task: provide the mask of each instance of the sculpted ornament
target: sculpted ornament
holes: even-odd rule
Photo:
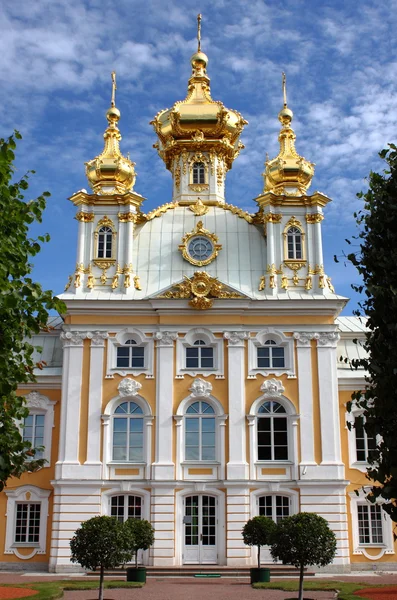
[[[166,292],[158,297],[163,298],[172,298],[181,299],[194,298],[189,301],[189,305],[198,310],[205,310],[211,308],[213,304],[213,298],[240,298],[244,297],[236,292],[228,291],[222,283],[216,278],[210,277],[207,272],[196,271],[191,279],[185,276],[184,281],[172,287],[175,289]]]
[[[86,332],[72,331],[62,331],[60,337],[60,338],[64,347],[79,346],[83,346],[83,342],[87,336]]]
[[[89,332],[86,337],[91,340],[91,344],[92,346],[96,346],[103,347],[105,343],[105,341],[108,337],[108,333],[106,332],[97,331],[93,332]]]
[[[168,346],[173,346],[174,341],[177,339],[178,335],[176,332],[164,331],[160,332],[155,332],[154,337],[160,343],[157,345]]]
[[[315,334],[314,337],[317,341],[317,346],[324,347],[329,347],[336,348],[337,344],[338,340],[339,342],[340,337],[339,333],[335,332],[325,332],[323,333]]]
[[[265,397],[280,397],[284,393],[285,389],[281,382],[281,381],[275,379],[271,379],[263,382],[260,389],[264,394]]]
[[[311,340],[314,338],[315,334],[306,332],[295,332],[293,333],[293,337],[297,342],[297,347],[309,347],[310,345]]]
[[[230,332],[226,331],[225,333],[224,331],[224,339],[226,339],[229,341],[229,345],[233,345],[234,346],[239,345],[244,346],[244,340],[248,338],[249,337],[248,332],[242,331],[238,331]]]
[[[47,407],[47,401],[46,397],[42,395],[37,391],[32,391],[25,397],[26,399],[27,405],[32,408],[37,408],[46,409]]]
[[[192,393],[191,395],[194,397],[208,397],[212,390],[212,384],[200,378],[196,378],[189,389]]]
[[[125,378],[118,384],[118,390],[121,397],[136,396],[141,388],[142,388],[142,384],[135,380],[130,378]]]

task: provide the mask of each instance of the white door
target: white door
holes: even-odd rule
[[[184,506],[183,533],[184,537],[183,560],[183,564],[217,564],[217,498],[209,495],[194,495],[185,497],[184,502]]]
[[[290,516],[290,497],[279,495],[268,495],[266,496],[262,496],[258,498],[258,511],[260,516],[265,516],[273,519],[277,524],[284,518]],[[274,562],[270,552],[270,546],[263,546],[261,549],[261,558],[260,556],[261,563],[270,563]]]

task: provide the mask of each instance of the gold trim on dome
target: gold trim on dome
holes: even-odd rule
[[[319,223],[323,221],[324,217],[321,213],[315,213],[313,214],[306,214],[306,222],[309,224],[314,224]]]
[[[197,201],[195,204],[189,206],[189,210],[190,210],[197,216],[202,216],[206,214],[209,210],[209,206],[205,205],[204,204],[199,197]]]
[[[143,215],[144,220],[148,221],[153,219],[154,218],[158,217],[169,210],[174,209],[178,207],[178,203],[176,202],[171,202],[162,205],[151,211],[145,215]]]
[[[211,277],[208,273],[201,271],[196,271],[191,279],[185,276],[184,281],[173,286],[173,290],[170,290],[159,296],[159,298],[178,299],[184,299],[193,298],[189,301],[189,305],[196,310],[206,310],[212,307],[214,298],[228,299],[231,298],[244,298],[241,294],[227,290],[225,286],[215,278]]]
[[[198,221],[195,228],[189,233],[185,234],[178,248],[182,253],[183,258],[195,266],[205,266],[212,262],[217,256],[223,245],[217,243],[218,241],[218,237],[203,227],[202,221]],[[213,250],[209,257],[202,261],[194,259],[189,253],[188,247],[190,240],[197,236],[205,237],[211,243]]]
[[[81,211],[77,213],[75,217],[78,221],[88,223],[93,221],[95,216],[94,213],[90,213],[83,211]]]

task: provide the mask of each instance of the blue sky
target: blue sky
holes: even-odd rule
[[[156,140],[149,122],[158,111],[185,97],[187,82],[190,75],[190,57],[196,47],[196,15],[202,12],[202,48],[209,57],[212,97],[241,112],[249,122],[241,138],[246,147],[227,176],[227,201],[252,212],[257,209],[253,199],[263,190],[262,174],[266,151],[272,159],[278,152],[278,113],[282,105],[281,72],[287,73],[288,104],[293,110],[298,152],[317,164],[311,191],[321,190],[334,200],[326,209],[323,232],[326,273],[331,274],[337,293],[352,297],[351,282],[358,280],[355,270],[333,263],[333,256],[347,249],[344,239],[356,234],[353,212],[362,206],[354,194],[365,188],[368,171],[383,169],[377,153],[395,138],[397,119],[397,67],[396,50],[397,0],[378,1],[300,0],[203,0],[199,3],[181,0],[75,0],[71,2],[63,0],[18,0],[0,3],[0,83],[3,99],[0,135],[6,137],[16,128],[24,135],[18,147],[17,176],[29,169],[37,170],[28,192],[31,198],[46,189],[52,193],[42,226],[33,232],[49,232],[52,238],[37,258],[34,275],[45,287],[60,293],[75,264],[77,223],[74,219],[74,208],[67,198],[81,188],[88,188],[83,165],[101,151],[111,90],[110,71],[117,70],[117,105],[121,112],[122,152],[129,152],[138,173],[135,190],[147,198],[142,209],[146,211],[171,200],[171,176],[151,146]],[[344,312],[348,315],[354,309],[354,299]]]

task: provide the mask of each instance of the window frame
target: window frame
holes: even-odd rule
[[[258,374],[266,377],[270,375],[280,376],[286,373],[288,378],[296,378],[295,368],[294,341],[293,336],[286,336],[282,331],[272,328],[259,330],[253,337],[248,337],[248,379],[256,379]],[[271,340],[275,342],[277,347],[284,348],[284,367],[276,367],[272,366],[266,367],[258,367],[258,349],[266,346],[266,342]]]
[[[292,452],[290,440],[290,425],[286,408],[282,402],[275,398],[267,398],[256,408],[256,458],[258,463],[263,464],[268,464],[291,463],[291,452]],[[261,432],[259,428],[260,421],[265,421],[265,420],[270,422],[270,427],[269,431],[270,435],[270,446],[259,445],[259,433]],[[279,447],[284,449],[285,445],[276,445],[275,440],[277,433],[285,433],[287,452],[287,458],[275,458],[276,449]],[[261,447],[270,447],[271,457],[270,459],[260,459],[259,455]],[[260,413],[259,410],[267,402],[272,402],[272,411],[268,413]],[[275,430],[275,424],[282,419],[285,423],[286,427],[285,432],[281,431]],[[285,411],[278,414],[273,410],[273,406],[275,403],[282,407]]]
[[[123,376],[129,375],[136,376],[144,374],[147,379],[154,379],[154,342],[153,337],[148,337],[146,332],[136,328],[130,327],[118,331],[115,336],[108,337],[107,354],[107,358],[106,379],[111,379],[117,374]],[[117,349],[125,345],[129,339],[133,339],[139,347],[143,347],[144,351],[144,367],[117,367]]]
[[[195,328],[187,331],[183,337],[178,337],[176,341],[176,354],[177,358],[176,365],[176,379],[182,379],[186,375],[207,377],[214,374],[216,379],[224,379],[224,358],[223,337],[217,337],[209,330],[202,328]],[[213,347],[213,368],[205,367],[201,368],[187,367],[186,360],[186,349],[193,347],[198,340],[203,340],[207,347]]]
[[[352,549],[353,555],[363,555],[367,558],[372,561],[378,560],[385,555],[390,555],[395,554],[394,548],[393,531],[393,524],[388,514],[382,508],[380,502],[376,503],[380,506],[380,512],[382,528],[382,542],[370,542],[368,543],[360,541],[358,507],[365,505],[371,507],[371,503],[366,500],[366,495],[370,492],[370,488],[363,488],[357,493],[351,491],[348,495],[350,498],[350,509],[352,525],[353,548]],[[379,549],[378,555],[373,553],[373,549]],[[371,549],[371,553],[367,553],[367,548]]]
[[[195,160],[192,164],[192,184],[197,185],[195,184],[202,185],[208,183],[206,175],[207,175],[207,170],[205,162],[201,160]],[[197,181],[194,179],[197,178]]]
[[[96,248],[96,258],[101,260],[112,259],[114,258],[114,244],[113,240],[114,236],[114,232],[109,225],[101,225],[98,229],[97,233]],[[109,250],[108,246],[109,240],[110,238],[110,253],[108,257],[108,250]],[[100,250],[100,246],[101,242],[103,242],[103,248]],[[103,255],[101,257],[99,252],[101,251]]]
[[[208,462],[213,463],[217,458],[216,435],[216,427],[217,423],[215,410],[211,403],[202,398],[194,399],[186,406],[184,417],[184,451],[185,461],[188,462],[194,461],[195,462],[206,463]],[[188,445],[187,442],[187,436],[188,432],[187,425],[188,420],[193,420],[198,422],[198,432],[193,431],[190,433],[198,433],[198,446]],[[202,457],[203,451],[203,433],[213,433],[213,446],[207,446],[213,448],[213,457],[206,459]],[[210,418],[214,425],[214,430],[210,432],[203,431],[203,421],[209,421]],[[187,458],[188,448],[195,448],[198,448],[199,458]],[[188,413],[188,410],[196,403],[200,404],[200,412],[195,413]],[[205,403],[213,410],[206,415],[202,410],[202,404]]]
[[[20,560],[28,560],[37,554],[46,554],[46,541],[49,497],[51,494],[51,490],[46,490],[30,485],[26,485],[13,489],[5,489],[4,491],[7,497],[7,512],[5,544],[5,554],[15,554]],[[28,542],[30,541],[19,542],[15,541],[16,531],[17,506],[21,504],[40,504],[39,538],[37,542]],[[32,548],[30,554],[21,554],[18,548]]]
[[[37,391],[34,390],[25,396],[26,405],[29,410],[29,416],[44,416],[43,447],[44,447],[43,451],[38,458],[44,458],[47,462],[40,468],[47,468],[51,466],[52,435],[52,431],[55,426],[54,417],[54,408],[57,401],[52,401],[46,396]],[[23,439],[24,436],[24,419],[19,424],[20,432]],[[34,460],[35,456],[31,458]]]
[[[350,412],[346,412],[345,418],[347,426],[349,457],[349,466],[362,472],[366,474],[369,464],[367,460],[361,461],[357,459],[357,441],[355,423],[356,418],[363,416],[364,410],[357,407],[356,403],[354,401]],[[368,449],[368,437],[364,429],[366,450]],[[380,443],[380,436],[376,436],[376,443]]]
[[[111,417],[112,423],[111,427],[112,431],[111,436],[111,458],[110,462],[113,464],[129,464],[133,465],[138,464],[143,464],[145,456],[145,445],[146,441],[145,436],[145,432],[144,411],[140,403],[135,401],[135,397],[125,397],[115,405]],[[128,457],[125,459],[114,458],[115,448],[120,448],[120,445],[115,446],[114,441],[115,434],[124,432],[115,430],[115,422],[120,421],[123,419],[127,419],[127,427],[125,432],[126,444],[124,448]],[[138,418],[141,422],[141,431],[136,432],[142,436],[142,443],[139,447],[141,454],[139,460],[131,460],[130,457],[131,449],[135,447],[130,445],[130,440],[131,430],[130,421],[138,421]],[[122,413],[116,413],[116,410],[124,404],[134,404],[140,411],[135,414],[130,412]]]

